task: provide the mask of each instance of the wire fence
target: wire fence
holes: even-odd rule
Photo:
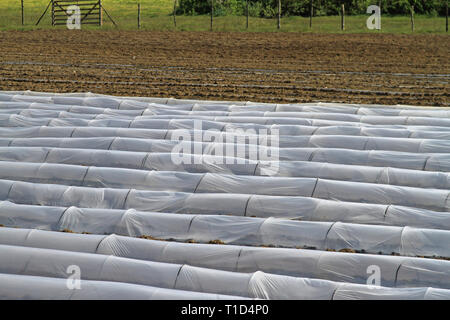
[[[333,1],[333,6],[328,5],[326,0],[271,0],[265,8],[262,3],[269,0],[149,0],[95,0],[100,3],[101,10],[96,11],[97,16],[91,18],[92,12],[84,11],[81,15],[81,24],[85,28],[94,28],[83,25],[86,20],[97,19],[99,27],[109,28],[130,29],[198,31],[278,31],[293,31],[338,32],[342,31],[355,32],[365,32],[369,30],[380,30],[384,32],[448,32],[448,1],[444,0],[436,9],[425,11],[423,6],[405,5],[393,11],[387,5],[385,0],[372,0],[373,4],[366,7],[361,5],[355,6],[353,1]],[[0,11],[0,28],[5,29],[44,27],[55,25],[53,9],[55,0],[7,0],[6,9]],[[64,0],[58,3],[81,5],[79,0]],[[57,8],[60,14],[71,16]]]

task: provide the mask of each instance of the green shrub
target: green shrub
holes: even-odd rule
[[[445,14],[445,1],[439,0],[381,0],[382,13],[393,15],[404,15],[409,13],[411,5],[414,5],[416,14],[425,14],[433,16]],[[340,15],[341,5],[344,4],[348,15],[361,14],[365,14],[368,6],[374,4],[378,4],[380,0],[314,0],[314,15],[318,16],[325,15]],[[255,17],[265,17],[270,18],[277,16],[278,6],[278,0],[249,0],[249,15]],[[246,0],[213,0],[215,15],[244,15],[246,12]],[[179,5],[177,9],[177,14],[191,15],[200,14],[209,14],[211,9],[211,0],[179,0]],[[282,16],[309,16],[310,12],[310,0],[282,0]]]

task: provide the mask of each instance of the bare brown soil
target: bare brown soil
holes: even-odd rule
[[[88,91],[107,94],[225,100],[244,100],[268,102],[309,102],[314,101],[360,103],[434,105],[449,105],[450,53],[450,43],[448,35],[324,34],[275,33],[149,32],[127,31],[91,31],[40,30],[25,32],[0,32],[0,90],[24,90],[66,92],[83,92]]]

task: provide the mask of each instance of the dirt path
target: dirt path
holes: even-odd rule
[[[100,31],[39,31],[26,32],[0,32],[0,90],[27,90],[65,92],[86,91],[108,94],[227,100],[245,100],[271,102],[306,102],[315,101],[361,103],[435,105],[449,105],[450,53],[450,38],[445,35],[377,35],[361,34],[349,35],[278,33],[244,33]]]

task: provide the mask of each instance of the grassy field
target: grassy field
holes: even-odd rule
[[[21,26],[20,0],[0,0],[0,30],[27,30],[52,28],[49,11],[37,28],[35,24],[50,0],[24,0],[25,12],[25,26]],[[173,17],[170,15],[173,9],[173,0],[141,0],[142,8],[141,20],[143,30],[174,30]],[[365,33],[369,32],[378,33],[411,33],[410,16],[398,16],[394,17],[382,16],[382,31],[370,30],[366,28],[367,15],[346,17],[346,33]],[[340,26],[340,17],[336,16],[329,17],[318,17],[313,19],[313,28],[309,29],[309,19],[301,17],[288,17],[282,18],[281,31],[288,32],[310,32],[341,33]],[[117,23],[120,30],[130,30],[137,29],[137,0],[103,0],[103,5]],[[177,30],[186,31],[202,31],[209,30],[211,17],[207,16],[177,16]],[[415,33],[445,33],[445,18],[439,17],[416,16],[415,26]],[[214,17],[214,31],[246,31],[245,24],[245,17],[241,16]],[[248,31],[257,32],[270,32],[276,31],[276,19],[250,18]],[[108,29],[115,28],[104,14],[105,23],[102,29]],[[84,29],[99,29],[95,26],[83,26]]]

